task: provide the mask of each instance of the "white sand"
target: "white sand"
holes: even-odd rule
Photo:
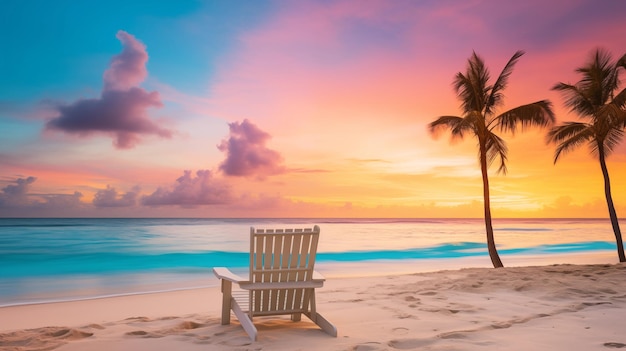
[[[380,277],[329,279],[324,288],[318,290],[318,311],[338,327],[338,338],[329,337],[304,317],[302,322],[291,322],[287,317],[255,318],[260,340],[252,344],[234,317],[231,325],[223,326],[219,322],[221,298],[219,288],[214,288],[63,303],[58,303],[0,308],[0,350],[56,350],[63,351],[86,350],[338,350],[571,350],[608,350],[626,347],[626,264],[609,265],[568,265],[506,268],[500,269],[480,268]]]

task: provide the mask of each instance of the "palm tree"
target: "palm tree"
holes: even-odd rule
[[[506,174],[507,147],[505,141],[495,133],[496,130],[515,133],[519,125],[523,129],[528,126],[538,126],[543,127],[555,123],[550,101],[544,100],[517,107],[500,114],[496,114],[496,109],[503,105],[504,96],[503,91],[506,87],[514,66],[524,52],[518,50],[508,62],[494,83],[489,84],[490,74],[483,61],[475,52],[469,57],[465,75],[461,72],[456,74],[453,85],[458,97],[461,101],[463,116],[442,116],[429,124],[430,131],[433,135],[440,129],[446,127],[450,130],[452,138],[463,138],[467,133],[477,138],[479,153],[479,161],[482,174],[484,205],[484,217],[486,229],[488,251],[494,268],[504,267],[495,246],[490,205],[488,168],[494,160],[499,159],[499,167],[497,173]]]
[[[601,49],[596,49],[587,63],[575,71],[583,76],[577,84],[558,83],[552,89],[562,92],[565,98],[565,105],[585,120],[585,122],[565,122],[561,125],[553,127],[548,133],[548,141],[557,144],[554,160],[555,164],[558,160],[560,155],[581,145],[587,143],[590,147],[592,154],[598,157],[604,180],[604,188],[609,214],[617,244],[618,255],[620,262],[626,262],[620,228],[611,193],[610,181],[606,162],[606,158],[620,142],[626,126],[626,88],[615,95],[620,83],[619,76],[619,68],[626,68],[626,55],[616,62],[612,61],[611,54]]]

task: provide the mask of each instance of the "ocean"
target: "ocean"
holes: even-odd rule
[[[329,279],[348,276],[419,272],[468,267],[491,267],[485,241],[484,223],[482,219],[99,219],[14,219],[0,218],[0,307],[7,306],[197,288],[218,285],[210,269],[216,266],[226,266],[245,276],[248,263],[249,228],[291,228],[321,226],[321,233],[316,268]],[[618,263],[614,238],[609,219],[495,219],[494,226],[497,247],[505,265],[524,265],[578,263]]]

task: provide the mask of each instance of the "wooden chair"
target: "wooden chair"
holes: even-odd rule
[[[317,225],[312,229],[257,229],[250,227],[250,270],[248,279],[244,279],[223,267],[213,267],[213,272],[221,281],[221,290],[223,295],[221,325],[230,324],[230,311],[231,309],[253,342],[257,340],[257,330],[253,323],[253,316],[290,315],[293,321],[300,321],[302,313],[327,333],[336,337],[338,329],[316,312],[315,289],[323,286],[325,279],[322,275],[314,271],[314,266],[320,231]],[[248,291],[242,296],[233,296],[232,283],[238,284],[240,288]]]

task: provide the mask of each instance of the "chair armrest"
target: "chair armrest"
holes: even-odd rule
[[[313,271],[313,275],[312,277],[313,281],[321,281],[321,282],[325,281],[325,277],[320,273],[316,271]]]
[[[227,268],[223,267],[213,267],[213,272],[218,279],[222,279],[230,281],[239,284],[248,282],[248,280],[243,278],[232,272]]]

